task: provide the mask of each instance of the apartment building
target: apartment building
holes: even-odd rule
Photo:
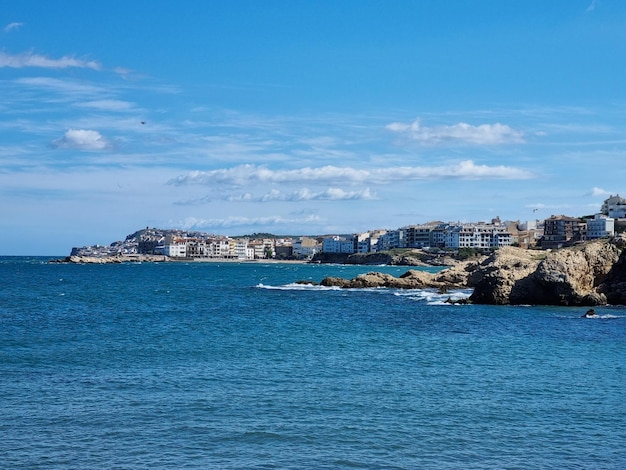
[[[607,216],[615,219],[620,218],[626,218],[626,199],[619,196],[620,195],[616,195],[610,197],[605,200],[603,204],[601,209],[601,213]]]
[[[316,239],[308,237],[301,237],[293,241],[293,245],[292,252],[294,257],[301,258],[310,258],[322,249],[321,245]]]
[[[573,244],[577,242],[586,240],[586,231],[587,227],[585,222],[578,218],[568,217],[564,215],[554,216],[554,215],[544,221],[544,236],[542,242],[542,248],[547,249],[559,248]]]
[[[614,219],[603,214],[596,214],[593,219],[587,219],[586,238],[589,240],[602,238],[614,235],[615,233],[615,219]]]

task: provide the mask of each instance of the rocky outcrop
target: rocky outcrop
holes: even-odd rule
[[[468,278],[473,271],[478,268],[478,263],[474,262],[463,262],[452,268],[447,269],[437,273],[415,270],[410,270],[398,277],[395,277],[389,274],[377,272],[370,272],[359,275],[351,280],[335,277],[328,277],[323,279],[320,284],[324,286],[331,286],[345,288],[376,288],[381,287],[405,289],[435,288],[439,290],[444,290],[468,287]]]
[[[359,253],[355,254],[341,253],[330,253],[320,252],[315,254],[311,262],[316,263],[348,264],[355,265],[392,265],[415,266],[427,266],[428,264],[424,263],[417,257],[406,255],[401,256],[397,255],[392,255],[383,252],[377,253]]]
[[[476,303],[501,305],[506,304],[554,305],[571,306],[587,306],[602,305],[607,303],[620,304],[626,303],[626,276],[624,272],[626,252],[624,248],[626,241],[623,237],[617,237],[611,240],[603,240],[590,242],[574,247],[546,253],[529,251],[510,247],[500,249],[480,265],[471,276],[470,282],[475,289],[469,300]]]
[[[442,253],[434,253],[418,249],[413,249],[401,254],[394,254],[394,252],[358,253],[353,254],[343,253],[335,253],[319,252],[314,255],[311,261],[313,263],[326,263],[339,264],[362,265],[384,265],[407,266],[435,266],[439,267],[448,266],[454,266],[463,261],[463,259],[456,258],[450,254]],[[476,259],[485,259],[485,256],[480,255]]]
[[[379,272],[369,272],[350,280],[333,277],[323,279],[321,285],[348,288],[384,287],[406,289],[433,288],[441,290],[469,287],[475,289],[469,299],[471,303],[500,305],[513,304],[577,306],[591,306],[609,304],[626,305],[626,237],[621,236],[608,240],[594,241],[570,248],[550,252],[532,251],[511,247],[503,247],[483,261],[464,262],[435,274],[416,270],[410,270],[398,278]]]

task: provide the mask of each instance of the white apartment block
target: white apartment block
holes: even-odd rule
[[[512,235],[505,226],[493,224],[464,224],[449,227],[444,233],[445,247],[456,249],[463,248],[468,248],[489,249],[504,246],[510,246],[512,243]]]
[[[333,236],[331,237],[324,238],[322,245],[322,251],[328,253],[348,253],[350,254],[355,253],[354,241],[353,237],[346,238],[346,237]]]
[[[604,201],[601,209],[601,213],[615,219],[620,218],[626,218],[626,199],[619,196],[620,195],[616,195],[610,197]]]
[[[615,218],[608,217],[603,214],[596,214],[593,219],[587,219],[587,232],[586,239],[596,239],[614,235],[615,233]]]
[[[163,255],[171,257],[179,257],[183,258],[187,256],[187,243],[185,239],[179,238],[172,238],[165,240],[162,249]]]
[[[392,231],[388,231],[380,236],[376,244],[376,251],[386,251],[395,248],[401,248],[405,247],[404,242],[404,230],[394,230]]]

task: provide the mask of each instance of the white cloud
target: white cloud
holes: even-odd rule
[[[612,195],[615,193],[601,189],[603,188],[593,187],[591,191],[585,194],[586,195],[594,197],[607,197]]]
[[[6,33],[19,29],[22,25],[23,27],[23,23],[19,22],[13,22],[4,27],[4,32],[6,32]]]
[[[318,192],[312,191],[306,188],[296,191],[281,198],[288,201],[301,201],[324,200],[332,201],[351,200],[371,200],[376,198],[368,188],[357,191],[346,191],[340,188],[333,188],[331,187],[323,191]]]
[[[332,182],[385,184],[398,181],[437,179],[528,179],[533,176],[529,171],[513,167],[501,166],[476,165],[473,161],[467,160],[454,165],[426,167],[397,167],[373,169],[359,169],[348,167],[327,166],[316,168],[309,167],[293,170],[272,170],[265,167],[246,164],[230,168],[213,170],[204,172],[196,171],[180,176],[169,181],[173,185],[186,185],[190,184],[211,185],[221,184],[242,186],[257,182],[263,183],[304,182],[330,183]]]
[[[108,99],[103,100],[97,100],[89,101],[77,104],[77,106],[96,109],[106,111],[126,111],[134,109],[134,103],[122,100]]]
[[[64,56],[58,59],[52,59],[42,55],[31,53],[25,53],[14,55],[9,54],[0,51],[0,68],[4,67],[15,68],[33,67],[57,69],[72,67],[83,68],[87,68],[95,70],[101,70],[101,65],[95,61],[87,61],[68,56]]]
[[[15,80],[19,85],[23,85],[40,89],[46,89],[74,96],[74,95],[87,96],[97,96],[107,91],[105,88],[94,85],[82,83],[75,81],[67,80],[63,80],[47,77],[29,77]]]
[[[463,122],[449,126],[447,125],[429,127],[421,126],[419,119],[408,124],[396,122],[387,125],[386,129],[393,132],[404,135],[411,139],[427,145],[434,145],[444,143],[463,143],[477,145],[490,145],[514,143],[519,143],[523,142],[523,136],[521,132],[513,129],[507,125],[497,123],[493,124],[471,125]]]
[[[110,143],[98,131],[92,130],[86,130],[70,129],[59,139],[53,141],[52,145],[56,148],[78,149],[79,150],[95,151],[104,150],[110,147]]]
[[[212,229],[225,229],[250,226],[261,227],[278,226],[292,224],[315,224],[321,222],[320,216],[314,215],[309,215],[301,218],[287,218],[280,216],[254,217],[241,217],[231,216],[219,219],[204,219],[192,217],[187,218],[183,221],[175,224],[174,225],[182,229],[189,230]]]

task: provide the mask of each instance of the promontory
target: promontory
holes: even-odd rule
[[[575,246],[552,251],[529,250],[513,247],[502,247],[483,260],[463,262],[435,274],[412,270],[397,278],[387,274],[372,272],[360,275],[350,280],[331,277],[321,281],[322,285],[349,288],[375,287],[410,288],[435,288],[441,290],[460,288],[473,288],[469,303],[501,305],[552,305],[569,306],[626,305],[626,236],[620,235],[608,239],[586,242]]]

